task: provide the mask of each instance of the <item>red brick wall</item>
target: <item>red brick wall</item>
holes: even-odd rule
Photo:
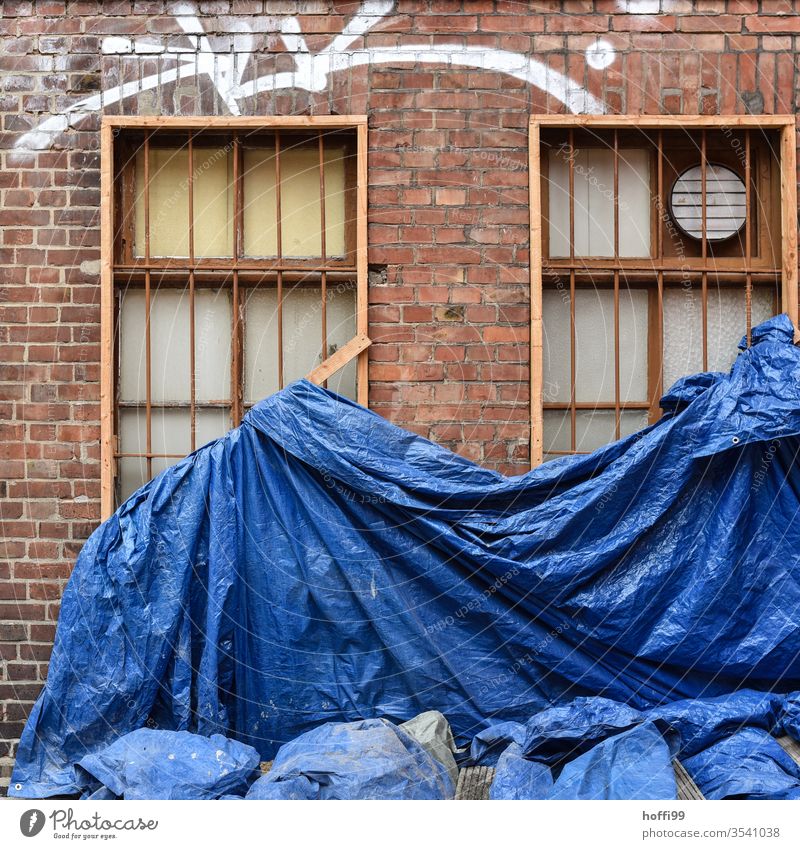
[[[19,148],[24,135],[82,98],[176,65],[151,50],[190,46],[168,4],[157,2],[14,2],[0,6],[0,111],[3,117],[0,180],[0,517],[4,542],[0,558],[0,784],[8,778],[15,740],[44,678],[63,581],[98,516],[99,160],[96,110],[40,151]],[[340,70],[317,92],[287,89],[238,101],[243,114],[368,113],[370,122],[371,404],[378,412],[487,465],[509,472],[524,472],[528,457],[528,336],[527,123],[530,113],[564,111],[564,104],[546,91],[498,71],[465,67],[404,62]],[[450,53],[471,50],[478,64],[495,50],[526,54],[565,74],[616,112],[681,113],[795,112],[797,84],[794,56],[800,32],[799,4],[785,0],[671,0],[543,2],[402,1],[352,47],[374,49],[446,44]],[[234,2],[196,3],[211,49],[249,63],[242,80],[292,69],[295,63],[277,32],[284,16],[295,13],[311,53],[324,49],[348,22],[356,2]],[[227,108],[205,75],[140,93],[107,108],[110,113],[227,114]],[[600,37],[617,51],[613,64],[601,70],[588,66],[584,52]],[[139,52],[104,54],[102,44],[109,35],[137,40]]]

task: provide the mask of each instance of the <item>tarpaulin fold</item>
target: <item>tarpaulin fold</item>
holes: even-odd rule
[[[76,779],[84,788],[84,795],[93,798],[156,799],[215,799],[227,794],[244,793],[258,776],[259,755],[252,747],[216,734],[207,737],[183,731],[179,732],[142,728],[122,736],[100,751],[84,757],[76,767]]]
[[[399,723],[432,708],[444,713],[461,745],[497,721],[525,723],[532,715],[580,696],[602,696],[642,711],[677,700],[720,695],[744,688],[777,693],[800,688],[799,496],[800,352],[791,344],[791,321],[783,315],[754,330],[755,345],[740,354],[729,374],[709,374],[682,381],[668,393],[667,413],[659,423],[585,457],[563,458],[512,479],[478,466],[306,381],[299,381],[253,408],[238,429],[186,458],[138,491],[86,543],[66,589],[47,683],[22,735],[10,793],[33,797],[78,792],[73,765],[149,720],[159,728],[235,737],[271,759],[281,744],[324,723],[384,717]]]
[[[444,800],[454,798],[455,785],[445,765],[432,756],[418,741],[402,728],[386,720],[371,719],[349,723],[328,723],[304,734],[280,748],[269,772],[254,783],[247,794],[247,799],[322,800]]]

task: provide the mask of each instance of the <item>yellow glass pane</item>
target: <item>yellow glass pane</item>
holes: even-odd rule
[[[282,256],[289,258],[321,257],[321,220],[319,152],[316,142],[283,146],[280,154],[281,188]],[[276,162],[274,146],[244,149],[244,253],[248,256],[277,256],[277,217]],[[345,255],[345,149],[326,147],[324,153],[326,252],[327,257],[339,257]]]
[[[149,224],[151,257],[189,257],[189,154],[186,148],[154,148],[150,148]],[[196,257],[232,257],[233,215],[232,155],[228,148],[207,148],[195,146],[193,156],[194,253]],[[135,233],[134,254],[140,257],[145,256],[145,215],[144,150],[139,148],[136,159]]]

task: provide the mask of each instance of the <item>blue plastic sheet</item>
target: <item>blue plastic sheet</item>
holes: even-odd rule
[[[306,381],[296,383],[250,410],[241,427],[185,459],[137,492],[86,543],[67,587],[48,679],[21,738],[11,793],[31,797],[78,792],[72,765],[150,720],[159,728],[225,734],[252,745],[268,760],[283,743],[321,724],[383,716],[399,722],[431,708],[444,712],[461,744],[497,721],[526,722],[534,714],[582,695],[607,697],[642,710],[680,699],[715,696],[743,688],[779,692],[800,689],[800,633],[797,629],[800,479],[796,458],[800,428],[800,352],[791,344],[792,326],[784,315],[753,332],[758,344],[739,356],[730,374],[699,375],[670,390],[667,415],[657,424],[586,457],[561,459],[514,479],[486,470]]]
[[[550,768],[545,764],[525,758],[519,743],[512,743],[502,753],[497,762],[495,775],[490,788],[490,799],[495,800],[540,800],[548,798],[553,791],[553,778]]]
[[[402,729],[385,720],[372,719],[350,723],[329,723],[302,735],[279,750],[269,772],[255,782],[247,795],[248,799],[356,800],[361,799],[409,800],[444,800],[454,798],[455,787],[446,767],[432,756],[412,737]]]
[[[216,735],[207,738],[196,734],[143,728],[120,737],[104,749],[83,758],[76,769],[77,782],[84,788],[85,795],[94,799],[103,798],[189,800],[217,799],[227,794],[245,793],[258,774],[259,756],[255,749],[245,744]]]
[[[624,732],[605,739],[583,754],[566,764],[555,782],[548,798],[567,800],[631,799],[640,800],[675,799],[677,791],[670,747],[655,724],[648,722],[633,727]]]
[[[625,731],[642,723],[644,719],[641,712],[609,699],[580,697],[564,707],[555,707],[537,714],[527,724],[521,749],[525,757],[552,765],[569,761],[593,748],[600,741]]]
[[[526,725],[502,722],[481,732],[472,742],[471,762],[476,765],[498,765],[492,788],[492,799],[595,798],[674,799],[675,785],[672,769],[665,768],[672,758],[678,756],[710,799],[735,795],[750,798],[794,798],[798,768],[771,735],[785,734],[800,740],[797,718],[800,693],[783,696],[744,689],[727,696],[682,700],[641,712],[606,698],[578,698],[569,704],[551,708],[532,717]]]
[[[800,799],[800,767],[783,749],[777,741],[761,728],[746,728],[720,741],[685,761],[685,767],[707,799],[741,798],[746,799]]]

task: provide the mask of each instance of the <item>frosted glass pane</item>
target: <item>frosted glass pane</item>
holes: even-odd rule
[[[151,292],[151,398],[154,403],[190,400],[190,318],[188,293],[182,290],[163,290]]]
[[[278,390],[277,359],[277,297],[274,288],[253,292],[247,302],[245,328],[245,402],[250,403],[257,402]],[[299,288],[285,291],[283,305],[283,334],[284,384],[302,378],[322,361],[322,317],[320,288]],[[333,284],[328,288],[327,319],[328,356],[350,341],[356,334],[355,306],[356,302],[355,288],[343,284]],[[331,390],[356,398],[356,364],[354,360],[330,378],[327,384]]]
[[[648,349],[649,345],[648,330],[648,295],[646,291],[621,288],[619,300],[620,345],[620,400],[625,401],[647,401],[649,397],[648,388]]]
[[[151,291],[151,365],[152,399],[154,403],[169,401],[188,401],[190,396],[190,373],[189,294],[184,290],[163,290]],[[198,290],[195,297],[196,393],[197,400],[224,400],[230,396],[231,338],[231,309],[229,292]],[[120,393],[122,401],[144,401],[146,397],[145,318],[145,293],[141,290],[128,290],[123,295],[120,314]]]
[[[702,349],[702,304],[700,287],[684,287],[678,288],[665,288],[663,298],[663,328],[664,332],[663,353],[663,385],[665,392],[681,376],[702,371],[703,366]]]
[[[193,203],[194,207],[194,249],[196,257],[231,257],[233,252],[233,153],[225,148],[208,149],[194,147]]]
[[[120,458],[118,462],[119,478],[120,500],[124,501],[132,494],[147,482],[147,467],[145,458]]]
[[[570,398],[570,296],[568,290],[549,289],[542,292],[543,318],[543,393],[545,402],[568,402]]]
[[[282,252],[284,257],[297,258],[321,255],[321,221],[319,151],[315,143],[301,146],[282,148],[280,157],[281,183]],[[275,154],[274,148],[249,148],[244,151],[244,251],[247,256],[277,256],[277,208]],[[326,243],[326,255],[330,257],[344,256],[345,250],[345,154],[343,148],[324,148]]]
[[[569,411],[551,410],[543,410],[543,447],[545,452],[560,451],[571,451],[571,423]]]
[[[738,343],[746,333],[746,301],[744,288],[725,288],[713,289],[709,286],[708,299],[708,370],[728,372],[738,354]],[[756,325],[772,315],[773,309],[772,291],[764,287],[754,287],[752,295],[751,314],[752,327]]]
[[[576,451],[580,453],[593,451],[615,440],[615,431],[616,415],[614,410],[577,410],[576,415]],[[569,410],[545,410],[543,414],[543,445],[545,454],[550,452],[571,450],[571,423]],[[648,425],[648,412],[644,410],[622,410],[620,417],[620,436],[624,437],[635,433]]]
[[[274,148],[246,148],[243,152],[243,201],[244,253],[249,256],[277,256],[277,198],[275,190],[276,178]]]
[[[226,434],[231,429],[230,412],[226,409],[197,409],[195,423],[195,441],[198,448]]]
[[[620,149],[620,156],[618,182],[619,190],[619,253],[621,257],[650,257],[651,211],[650,178],[650,159],[648,151],[644,149]],[[613,190],[613,169],[612,171],[612,192]]]
[[[188,409],[152,409],[151,414],[151,434],[152,454],[177,454],[183,456],[190,452],[190,414]],[[120,411],[120,445],[121,453],[143,453],[147,452],[146,431],[146,414],[143,408],[125,409]]]
[[[664,293],[664,385],[665,391],[680,377],[702,371],[702,298],[700,286],[690,289],[667,289]],[[708,285],[708,371],[728,371],[738,354],[737,345],[746,332],[746,308],[744,287],[720,288]],[[755,326],[773,315],[773,290],[768,287],[753,287],[750,322]]]
[[[346,161],[346,150],[341,147],[333,147],[329,149],[326,145],[324,154],[325,160],[325,197],[326,255],[330,257],[340,257],[346,255],[346,173],[345,169]]]
[[[152,290],[151,296],[151,397],[153,402],[188,400],[190,392],[189,319],[188,295],[178,290]],[[120,392],[123,401],[142,401],[146,399],[145,306],[145,293],[141,290],[129,290],[123,296],[120,319]]]
[[[244,331],[244,397],[247,402],[253,403],[261,400],[278,390],[278,373],[277,364],[278,348],[277,297],[275,289],[264,289],[252,292],[246,300]]]
[[[754,327],[775,315],[774,297],[775,293],[771,287],[754,287],[752,291],[751,308],[751,326]]]
[[[327,356],[329,356],[348,342],[356,335],[356,287],[342,283],[329,288],[328,293],[327,320],[327,335],[328,347]],[[355,358],[328,379],[328,389],[355,400],[357,396],[357,358]]]
[[[614,256],[614,196],[613,151],[600,148],[585,148],[574,151],[574,218],[575,256]],[[650,176],[649,153],[644,149],[621,149],[619,168],[619,256],[630,257],[650,256]],[[549,248],[551,257],[569,257],[569,150],[565,147],[549,151]]]
[[[614,401],[614,308],[613,291],[577,289],[576,294],[576,399],[580,402]],[[647,399],[648,320],[648,297],[646,291],[622,288],[620,292],[620,397],[622,401],[643,401]],[[569,292],[560,290],[544,290],[543,295],[543,359],[545,401],[568,401],[570,396]]]
[[[648,410],[627,410],[622,412],[620,419],[620,432],[621,438],[631,435],[647,427],[650,423]]]
[[[231,295],[229,290],[197,290],[195,296],[195,392],[197,401],[225,400],[230,398],[231,386],[231,356],[232,314]]]
[[[591,452],[615,440],[615,427],[616,417],[614,411],[597,410],[595,411],[578,411],[576,418],[576,449],[580,452]]]
[[[119,323],[119,388],[121,401],[142,401],[146,399],[145,304],[144,291],[130,289],[123,292],[121,299]]]
[[[151,148],[149,158],[150,179],[149,190],[150,257],[187,257],[189,249],[188,150],[175,148]],[[140,257],[145,256],[145,172],[143,148],[139,148],[136,154],[135,235],[134,254]]]
[[[575,400],[589,402],[614,400],[614,296],[612,292],[594,289],[581,289],[575,293]]]
[[[322,319],[321,290],[314,288],[296,288],[285,293],[283,307],[283,351],[284,385],[303,377],[321,362]]]
[[[576,451],[580,453],[593,451],[615,440],[615,412],[606,410],[577,410],[576,415]],[[571,451],[571,427],[570,410],[545,410],[543,414],[543,443],[545,459],[554,459],[557,455],[548,452]],[[648,426],[648,410],[622,410],[620,417],[620,437],[626,437]]]
[[[150,256],[155,257],[185,257],[189,255],[189,154],[187,148],[150,148],[150,203]],[[193,156],[194,251],[196,257],[232,256],[233,219],[232,158],[227,148],[204,148],[195,146]],[[145,256],[144,167],[144,152],[142,148],[137,151],[136,166],[135,231],[135,256]]]
[[[576,401],[581,402],[613,401],[615,397],[614,353],[614,295],[612,290],[578,289],[576,293],[575,324],[576,328]],[[620,400],[625,401],[643,401],[647,399],[648,299],[646,291],[621,289],[619,306],[620,384]]]

